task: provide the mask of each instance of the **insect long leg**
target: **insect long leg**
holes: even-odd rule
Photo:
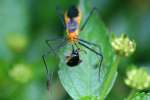
[[[89,13],[83,24],[80,29],[80,31],[82,31],[88,22],[93,13],[96,9],[96,7],[93,7],[91,11]]]
[[[47,85],[46,83],[47,87],[47,89],[50,90],[50,84],[51,86],[50,81],[52,78],[53,73],[52,71],[51,76],[49,71],[48,68],[46,61],[46,56],[48,55],[44,54],[43,53],[42,58],[45,66],[46,72]]]
[[[57,14],[61,21],[64,28],[65,29],[66,29],[66,25],[64,20],[64,16],[62,11],[60,7],[58,6],[57,5],[56,10]]]
[[[100,49],[99,45],[98,45],[94,43],[89,42],[82,39],[77,39],[80,41],[89,45],[92,45],[99,48]]]
[[[74,43],[77,49],[80,50],[80,49],[76,43]]]
[[[44,64],[46,72],[47,86],[48,90],[50,90],[51,81],[53,76],[53,71],[50,75],[49,69],[48,71],[48,67],[46,61],[46,57],[51,54],[56,54],[57,56],[57,53],[55,51],[60,49],[61,48],[65,46],[66,42],[64,39],[64,43],[63,41],[59,46],[56,47],[58,48],[53,48],[49,42],[49,41],[53,41],[56,39],[52,39],[50,40],[46,40],[46,43],[50,49],[47,53],[43,54],[42,57]]]
[[[99,71],[99,75],[100,77],[100,72],[103,59],[103,55],[100,53],[91,48],[80,41],[78,43],[91,51],[100,57],[99,61],[100,60]]]
[[[72,51],[74,51],[75,50],[73,44],[72,47]]]
[[[53,48],[51,44],[50,43],[50,42],[55,41],[62,39],[62,37],[56,37],[58,38],[50,39],[45,41],[48,46],[53,52],[57,57],[57,53],[56,52],[58,49],[66,44],[67,40],[68,39],[64,38],[63,42],[58,45],[57,47]],[[54,45],[56,45],[55,43]]]
[[[99,45],[91,42],[85,41],[87,40],[80,39],[78,38],[79,41],[85,43],[85,44],[93,46],[99,49],[101,53],[101,49]]]

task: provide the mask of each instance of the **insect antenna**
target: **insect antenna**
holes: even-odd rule
[[[61,21],[61,22],[63,26],[65,30],[66,28],[66,26],[63,14],[63,12],[60,7],[60,6],[57,5],[56,8],[56,12]]]
[[[89,13],[83,24],[80,29],[81,32],[87,24],[94,11],[96,10],[96,7],[93,7]]]

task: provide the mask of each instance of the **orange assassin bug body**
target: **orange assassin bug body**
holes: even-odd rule
[[[69,15],[69,11],[65,13],[64,17],[66,26],[66,30],[67,36],[68,41],[72,43],[77,42],[77,40],[80,30],[79,26],[80,27],[81,14],[79,9],[78,11],[78,8],[73,7],[69,9],[70,11],[70,13]],[[74,12],[70,10],[74,10],[76,11],[74,11],[75,15],[71,15],[71,13],[72,13]]]

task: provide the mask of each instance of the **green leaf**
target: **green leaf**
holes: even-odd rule
[[[104,58],[100,74],[100,76],[99,77],[98,71],[99,69],[95,67],[99,60],[95,54],[87,49],[83,48],[81,48],[87,52],[88,53],[80,52],[81,59],[84,60],[78,66],[74,67],[68,67],[65,62],[65,57],[61,54],[67,53],[68,55],[71,51],[72,50],[70,45],[69,45],[64,49],[61,51],[60,56],[61,58],[59,66],[60,68],[59,72],[58,72],[60,80],[63,86],[70,96],[74,99],[87,100],[91,100],[90,98],[96,97],[97,98],[101,97],[101,94],[103,98],[104,97],[108,94],[112,87],[116,78],[117,74],[116,70],[115,69],[109,78],[109,80],[107,81],[106,81],[108,76],[111,66],[117,64],[114,64],[115,58],[114,60],[114,55],[111,48],[108,35],[109,34],[104,25],[100,19],[96,12],[94,12],[94,13],[91,17],[83,32],[80,33],[80,38],[81,38],[90,42],[95,43],[101,46],[101,50],[98,51],[101,52],[103,54]],[[82,13],[82,21],[81,25],[83,24],[84,20],[92,8],[92,6],[90,2],[85,0],[81,0],[80,2],[80,6],[79,6]],[[80,99],[82,98],[87,98],[85,99]],[[94,100],[98,100],[96,99],[91,99]],[[105,84],[105,80],[106,82],[106,85]]]

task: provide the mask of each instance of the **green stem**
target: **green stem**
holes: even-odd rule
[[[126,100],[132,100],[132,99],[135,95],[137,91],[134,89],[132,89]]]
[[[106,80],[104,80],[101,90],[100,95],[100,100],[104,100],[106,95],[107,95],[107,91],[109,90],[111,83],[112,79],[113,81],[114,76],[116,73],[118,66],[118,65],[120,61],[120,57],[118,55],[115,60],[115,61],[110,68],[109,72],[107,73]]]

